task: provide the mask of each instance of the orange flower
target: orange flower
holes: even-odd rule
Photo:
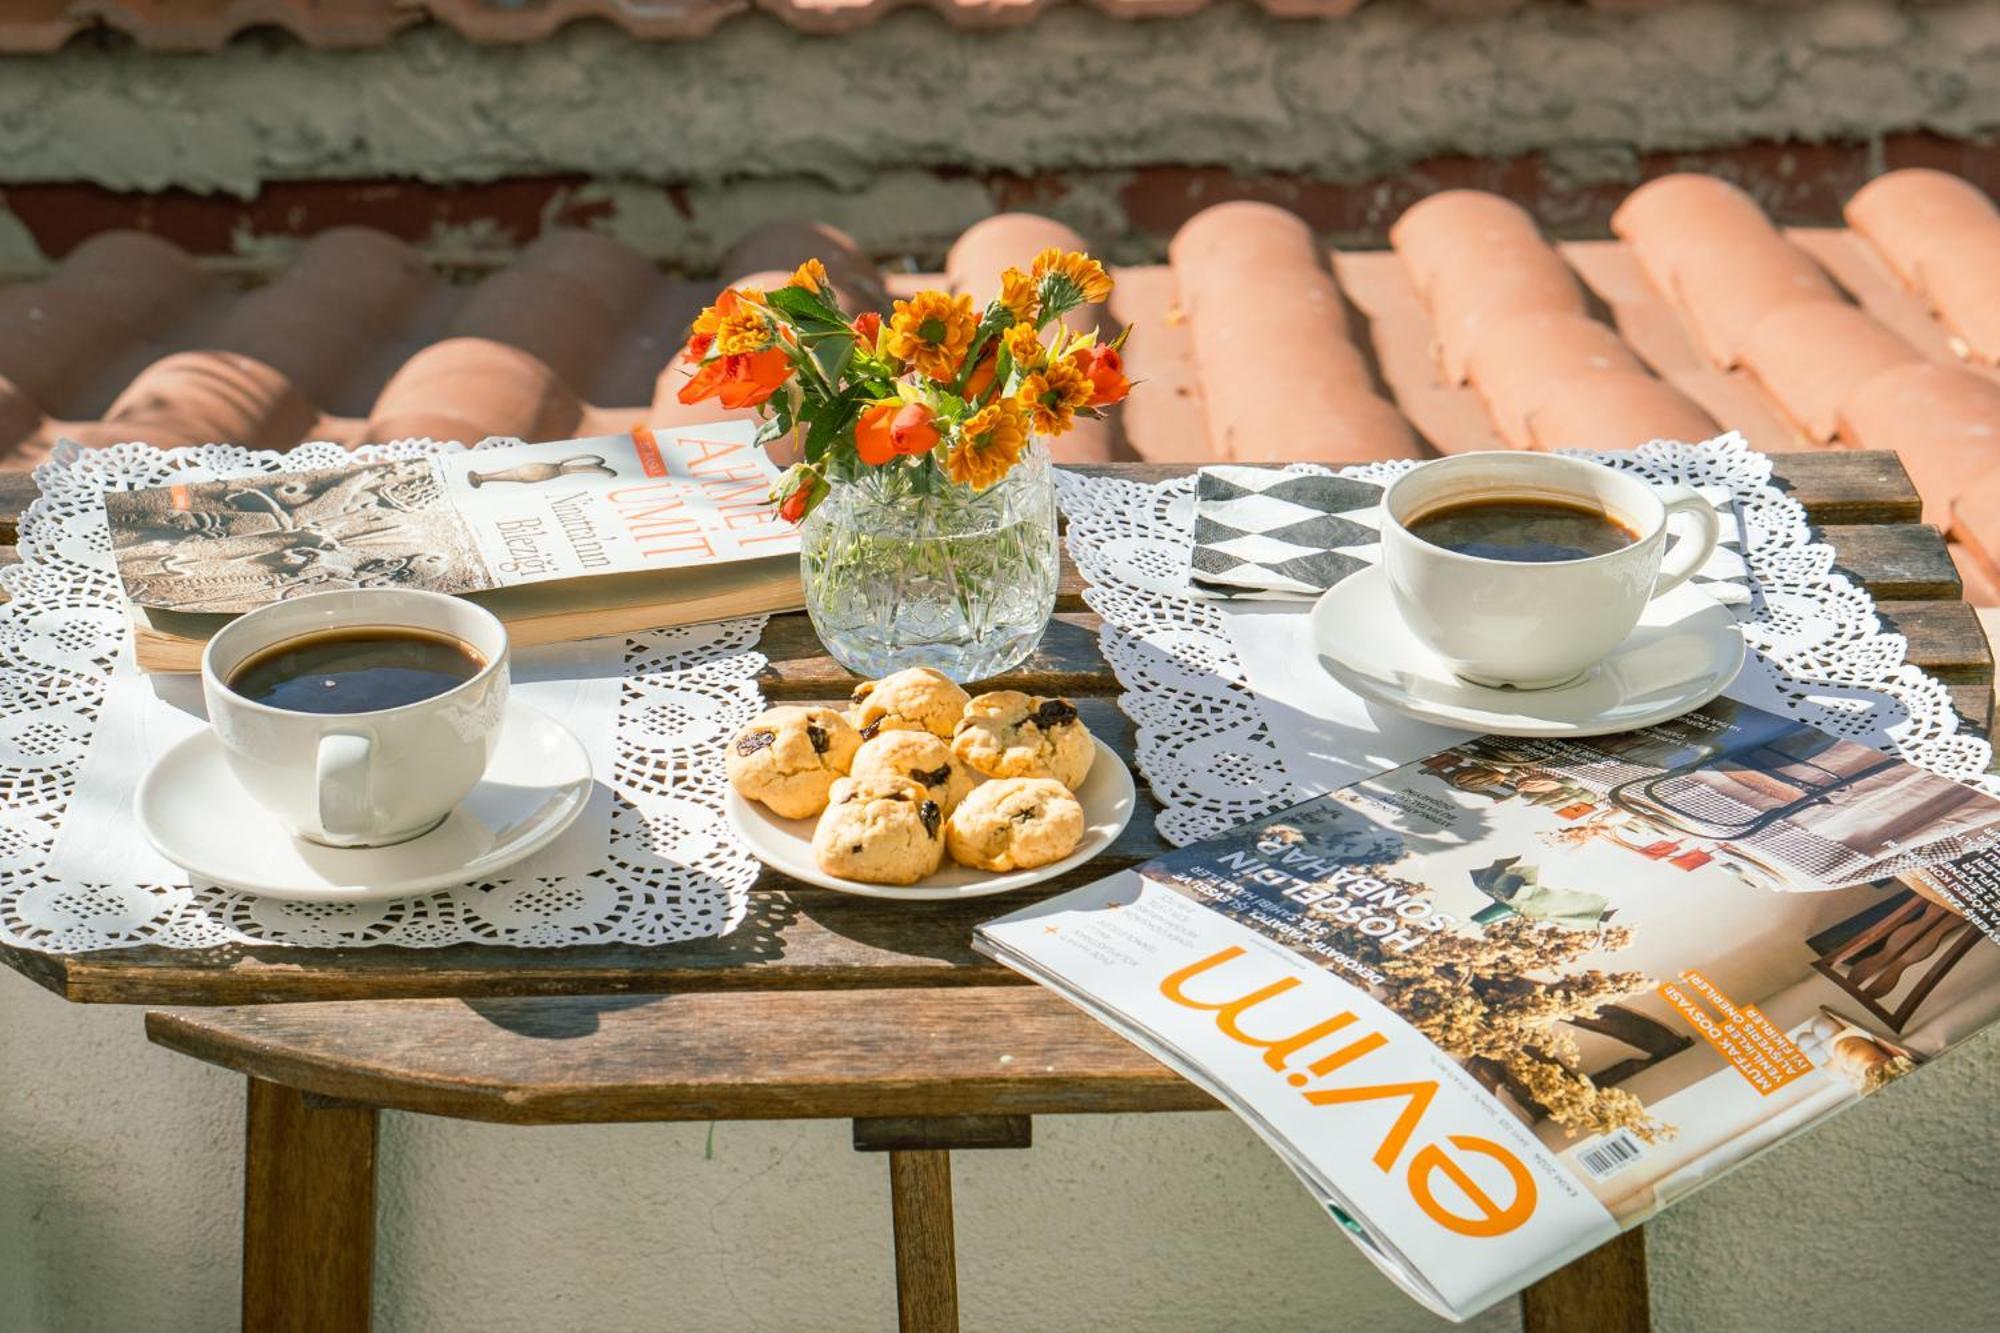
[[[689,359],[702,360],[718,342],[723,355],[733,355],[761,350],[771,344],[770,325],[762,311],[763,301],[762,294],[752,289],[728,288],[723,292],[712,306],[705,308],[692,324],[688,347]]]
[[[780,517],[789,522],[796,524],[802,521],[812,497],[812,488],[808,485],[793,491],[779,506],[778,510]]]
[[[966,402],[976,404],[992,386],[997,370],[997,353],[989,352],[972,371],[966,382],[963,395]]]
[[[1036,280],[1016,267],[1010,267],[1002,273],[998,303],[1010,312],[1017,324],[1034,324],[1036,315],[1038,286]]]
[[[983,491],[1000,480],[1017,462],[1027,445],[1027,432],[1020,407],[1011,401],[989,405],[964,422],[946,461],[947,472],[955,482]]]
[[[934,424],[932,408],[920,403],[911,403],[903,406],[894,416],[890,425],[890,434],[895,452],[900,455],[915,455],[927,452],[938,442],[939,433]]]
[[[1069,358],[1091,383],[1093,390],[1090,406],[1101,407],[1119,402],[1128,395],[1131,385],[1122,370],[1122,357],[1117,349],[1107,345],[1089,345],[1073,349]]]
[[[1032,262],[1032,275],[1036,282],[1044,310],[1069,310],[1081,303],[1098,303],[1108,298],[1114,284],[1101,263],[1080,252],[1066,251],[1051,247],[1040,252]]]
[[[827,272],[822,262],[817,258],[809,258],[796,269],[787,285],[796,288],[800,288],[817,295],[823,293],[829,284]]]
[[[678,399],[685,404],[693,404],[715,396],[725,408],[736,409],[761,405],[791,376],[793,365],[784,349],[770,348],[754,353],[717,356],[698,368],[688,383],[679,390]]]
[[[924,291],[906,301],[896,301],[884,342],[885,350],[936,382],[947,383],[954,379],[979,322],[968,295],[951,296],[937,291]]]
[[[851,323],[851,327],[861,348],[872,353],[877,347],[883,325],[881,317],[878,312],[868,311],[857,316]]]
[[[903,406],[899,401],[874,404],[862,412],[855,425],[855,440],[857,453],[863,463],[872,466],[881,466],[895,457],[897,452],[893,436],[893,421]]]
[[[1094,387],[1082,370],[1069,360],[1058,360],[1027,376],[1019,392],[1019,402],[1028,413],[1035,432],[1044,436],[1058,435],[1072,428],[1075,411],[1091,405]]]

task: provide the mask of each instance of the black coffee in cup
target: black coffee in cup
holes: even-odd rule
[[[1536,497],[1479,497],[1441,505],[1404,523],[1408,531],[1425,542],[1464,554],[1496,560],[1533,563],[1578,560],[1622,550],[1638,541],[1638,534],[1605,510],[1583,503]]]
[[[250,655],[226,678],[229,690],[257,703],[291,711],[318,714],[349,714],[401,707],[440,695],[475,677],[486,665],[485,659],[469,645],[449,635],[406,627],[347,627],[279,642]]]

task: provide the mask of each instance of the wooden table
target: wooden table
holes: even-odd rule
[[[53,956],[0,945],[0,959],[68,1000],[183,1006],[147,1019],[153,1039],[250,1076],[244,1282],[246,1327],[283,1326],[304,1307],[342,1328],[366,1324],[377,1107],[519,1123],[730,1118],[853,1118],[858,1148],[889,1150],[905,1327],[953,1328],[948,1150],[1025,1145],[1032,1114],[1199,1109],[1214,1103],[1142,1054],[969,948],[972,925],[1027,900],[901,905],[812,889],[767,872],[752,890],[745,924],[726,938],[652,947],[617,944],[550,950],[487,947],[319,949],[250,946],[203,952],[142,948]],[[1826,451],[1777,457],[1777,474],[1910,646],[1910,659],[1948,683],[1964,719],[1983,731],[1992,709],[1993,660],[1937,531],[1918,523],[1919,498],[1893,455]],[[1074,570],[1066,570],[1057,618],[1034,657],[992,685],[1073,697],[1096,734],[1129,756],[1134,741]],[[1523,1300],[1533,1330],[1646,1327],[1643,1241],[1636,1231],[1537,1285]],[[844,699],[853,679],[825,655],[802,615],[773,618],[760,645],[771,661],[760,684],[771,700]],[[1155,804],[1143,789],[1133,824],[1105,856],[1049,886],[1052,893],[1160,853]],[[1110,465],[1120,475],[1153,480],[1184,467]],[[0,505],[22,498],[19,482],[0,481]]]

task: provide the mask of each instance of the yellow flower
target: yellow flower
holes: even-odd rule
[[[1002,340],[1015,365],[1025,371],[1041,365],[1045,359],[1046,353],[1039,339],[1037,331],[1031,324],[1018,324],[1006,330],[1002,335]]]
[[[890,355],[908,363],[936,382],[948,383],[955,379],[979,321],[969,295],[950,296],[936,291],[924,291],[906,301],[897,301],[884,338],[884,348]]]
[[[1018,325],[1033,325],[1035,321],[1038,289],[1036,281],[1017,267],[1008,267],[1001,276],[1001,290],[997,302],[1010,312]]]
[[[760,308],[739,303],[733,311],[719,318],[714,331],[716,352],[724,356],[754,353],[769,347],[772,341],[772,332],[769,320]]]
[[[1030,415],[1034,432],[1044,436],[1054,436],[1065,432],[1072,427],[1075,412],[1090,405],[1094,394],[1093,384],[1083,371],[1069,360],[1055,361],[1028,375],[1022,384],[1019,394],[1020,404]]]
[[[955,482],[983,491],[1000,480],[1017,462],[1027,445],[1027,431],[1020,408],[1012,402],[1001,402],[986,407],[963,423],[946,461],[947,472]]]
[[[822,262],[816,258],[810,258],[797,268],[787,285],[796,288],[801,288],[816,295],[825,291],[829,283],[827,272]]]
[[[1081,303],[1097,303],[1106,299],[1112,290],[1112,280],[1099,262],[1080,252],[1062,251],[1052,247],[1042,251],[1034,259],[1032,269],[1044,310],[1057,309],[1068,310]]]

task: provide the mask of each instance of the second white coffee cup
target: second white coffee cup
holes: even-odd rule
[[[296,837],[336,847],[385,846],[417,837],[438,825],[472,790],[487,768],[509,696],[509,658],[507,629],[493,614],[467,601],[435,593],[397,588],[320,592],[266,607],[237,618],[215,635],[204,652],[201,675],[208,714],[236,779]],[[479,656],[480,669],[451,689],[403,706],[364,712],[322,713],[289,710],[247,698],[228,684],[244,663],[284,643],[342,630],[403,629],[452,638]]]
[[[1719,522],[1712,506],[1687,486],[1654,487],[1631,474],[1580,459],[1496,450],[1458,455],[1420,465],[1391,484],[1383,500],[1383,565],[1399,611],[1411,631],[1458,675],[1477,684],[1533,689],[1565,684],[1606,656],[1633,631],[1650,600],[1681,584],[1708,560],[1719,538]],[[1537,563],[1504,560],[1447,549],[1413,534],[1407,525],[1445,507],[1485,499],[1541,499],[1599,509],[1637,537],[1621,549],[1585,558]],[[1668,552],[1669,529],[1679,529],[1679,539]]]

